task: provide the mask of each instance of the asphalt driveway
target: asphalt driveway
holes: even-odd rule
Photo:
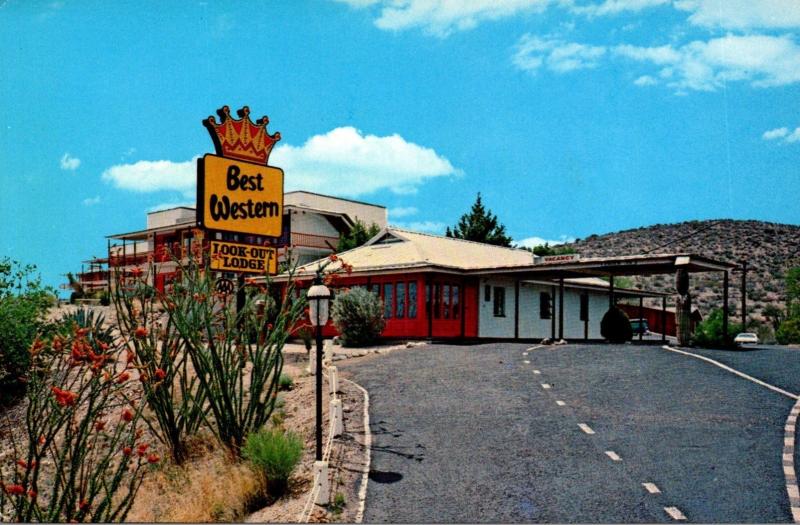
[[[341,370],[370,391],[373,450],[365,522],[665,522],[683,518],[696,522],[791,522],[781,462],[784,423],[793,401],[714,366],[652,346],[571,345],[527,350],[532,345],[504,343],[469,346],[430,345],[340,364]]]

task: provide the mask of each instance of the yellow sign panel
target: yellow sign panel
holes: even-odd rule
[[[206,229],[256,235],[277,237],[281,235],[283,212],[283,185],[284,175],[281,169],[208,154],[198,161],[198,216],[200,225]]]
[[[277,250],[271,247],[257,246],[211,240],[210,245],[210,266],[211,270],[267,274],[273,275],[277,273]]]

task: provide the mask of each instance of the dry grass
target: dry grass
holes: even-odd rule
[[[262,505],[265,492],[264,479],[244,462],[232,461],[225,450],[215,447],[188,461],[182,466],[166,465],[159,471],[148,474],[137,496],[136,501],[126,521],[131,522],[225,522],[240,521],[255,508]]]

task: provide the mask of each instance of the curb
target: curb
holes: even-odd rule
[[[359,508],[355,519],[355,523],[362,523],[364,514],[371,461],[371,433],[369,423],[369,395],[366,389],[353,381],[345,378],[340,378],[340,380],[349,382],[364,394],[364,448],[366,452],[366,460],[364,466],[361,485],[359,489]]]
[[[665,345],[663,349],[693,357],[706,361],[734,374],[795,400],[784,427],[784,445],[782,451],[782,464],[793,523],[800,524],[800,495],[794,463],[795,439],[797,419],[800,414],[800,396],[793,394],[729,367],[715,360],[696,354],[676,349]]]

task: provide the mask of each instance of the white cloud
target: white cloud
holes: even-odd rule
[[[591,16],[598,16],[615,15],[624,12],[638,12],[646,9],[669,4],[671,0],[606,0],[601,3],[592,3],[585,5],[572,4],[569,9],[575,13]]]
[[[330,194],[356,196],[370,193],[383,189],[388,189],[400,194],[413,192],[422,183],[432,178],[462,174],[448,160],[433,150],[407,141],[399,135],[383,136],[367,135],[352,127],[339,127],[324,134],[311,137],[302,146],[280,145],[274,149],[269,162],[283,169],[286,174],[287,189],[305,189]]]
[[[182,162],[176,162],[167,160],[151,161],[141,161],[131,164],[121,164],[110,167],[102,173],[101,178],[105,181],[113,183],[117,188],[138,192],[152,192],[169,190],[180,191],[187,195],[191,194],[195,191],[196,177],[196,158]]]
[[[81,162],[80,158],[72,157],[69,153],[65,153],[60,160],[60,166],[62,170],[70,171],[74,171],[80,166]]]
[[[447,226],[445,223],[433,221],[417,221],[413,222],[401,222],[395,223],[392,225],[402,229],[439,234],[443,234]]]
[[[538,246],[546,244],[550,245],[550,246],[573,242],[576,238],[562,235],[557,239],[545,239],[541,237],[535,236],[525,238],[518,241],[512,243],[520,246],[532,248]]]
[[[797,127],[791,134],[786,137],[786,142],[791,143],[800,142],[800,127]]]
[[[580,69],[594,68],[598,66],[601,58],[606,54],[606,48],[601,46],[595,46],[563,41],[558,39],[545,39],[529,34],[524,34],[516,44],[516,51],[512,57],[512,61],[519,69],[533,73],[543,66],[557,73],[565,73]]]
[[[623,45],[614,48],[615,54],[638,61],[651,63],[662,67],[658,76],[671,79],[667,85],[680,90],[694,90],[713,91],[721,87],[727,82],[744,81],[755,87],[772,87],[800,82],[800,48],[790,36],[748,35],[744,36],[729,35],[705,41],[694,41],[680,47],[665,46],[655,47],[642,47]]]
[[[689,21],[693,24],[708,27],[716,27],[727,29],[747,30],[756,28],[769,29],[784,29],[800,27],[800,3],[796,0],[677,0],[674,5],[678,9],[690,12]]]
[[[482,22],[496,20],[527,12],[542,12],[554,0],[384,0],[338,0],[356,8],[364,8],[380,5],[380,14],[374,23],[379,29],[397,31],[418,28],[429,34],[442,38],[446,37],[456,31],[472,29]]]
[[[643,75],[634,80],[634,84],[638,86],[649,86],[658,84],[658,80],[651,76],[647,75]]]
[[[396,207],[394,208],[390,208],[388,211],[389,216],[395,218],[400,218],[409,216],[414,215],[418,213],[418,209],[415,207]]]
[[[83,206],[92,206],[97,204],[100,203],[101,199],[99,196],[96,196],[91,198],[87,198],[82,201]]]
[[[387,188],[398,194],[414,193],[418,186],[431,178],[461,175],[461,170],[455,169],[448,160],[431,149],[407,141],[397,134],[382,137],[364,134],[353,127],[339,127],[324,134],[312,136],[302,146],[280,145],[273,149],[269,164],[282,168],[285,173],[286,190],[303,189],[334,195],[358,196]],[[186,198],[194,197],[196,182],[196,157],[183,163],[165,160],[147,161],[112,166],[103,172],[102,179],[121,189],[138,192],[179,191]]]
[[[770,130],[763,133],[762,138],[765,140],[772,140],[780,138],[783,138],[787,136],[789,131],[787,127],[783,127]]]

